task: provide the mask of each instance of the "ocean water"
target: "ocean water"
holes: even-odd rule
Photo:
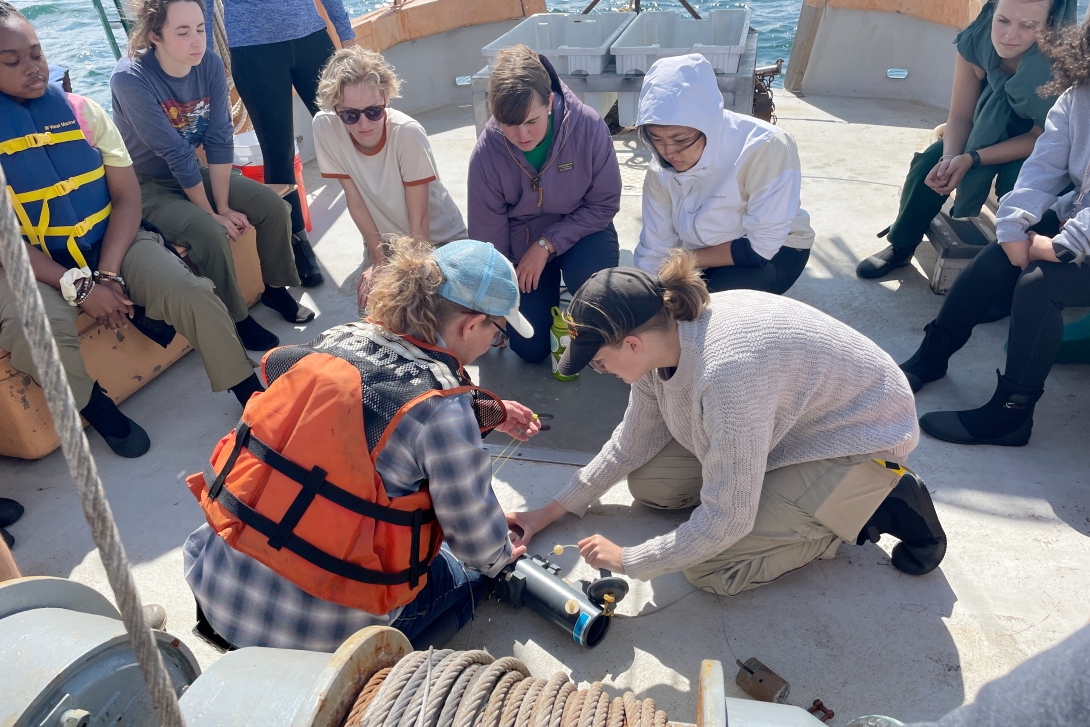
[[[34,23],[50,64],[68,68],[75,92],[92,98],[110,110],[109,76],[115,64],[115,60],[92,0],[13,0],[13,4]],[[751,9],[751,24],[761,32],[758,65],[775,62],[778,57],[788,58],[802,0],[747,0]],[[345,0],[345,6],[351,16],[355,17],[389,3],[385,0]],[[579,12],[590,0],[547,0],[549,9],[554,11]],[[737,0],[693,0],[692,4],[700,11],[741,5]],[[676,0],[644,0],[640,7],[645,10],[682,9]],[[601,0],[596,9],[609,10],[628,6],[628,0]],[[113,2],[102,0],[110,18],[116,19]],[[119,45],[123,45],[123,32],[117,30]]]

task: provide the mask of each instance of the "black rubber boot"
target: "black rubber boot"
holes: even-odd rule
[[[1043,389],[1021,386],[1008,379],[997,371],[998,385],[990,401],[982,407],[972,410],[931,412],[922,416],[919,421],[921,429],[935,438],[958,444],[988,444],[1002,446],[1023,446],[1029,442],[1033,423],[1032,418],[1035,405],[1043,393]]]
[[[253,393],[257,392],[264,391],[264,387],[256,373],[252,373],[248,378],[229,389],[236,397],[241,405],[245,407]]]
[[[237,332],[242,343],[246,349],[256,351],[266,351],[279,345],[279,340],[277,336],[263,327],[250,315],[244,320],[235,324]]]
[[[0,528],[0,536],[3,540],[9,549],[14,546],[15,540],[13,536],[4,528]]]
[[[301,286],[309,288],[320,285],[325,281],[319,266],[312,246],[305,230],[301,231],[292,235],[292,248],[297,269],[301,282]]]
[[[146,432],[137,424],[122,413],[97,382],[95,382],[90,400],[80,413],[103,438],[114,453],[124,458],[136,458],[145,454],[150,448],[150,440]]]
[[[289,323],[300,324],[311,321],[315,316],[315,312],[298,303],[284,287],[271,287],[266,285],[265,290],[261,297],[261,302],[268,307],[280,313]]]
[[[896,248],[890,245],[880,252],[865,259],[857,265],[856,272],[858,277],[866,279],[873,279],[881,277],[889,273],[893,270],[908,265],[914,253],[914,248]]]
[[[856,544],[861,545],[868,541],[877,543],[882,534],[890,534],[902,541],[893,548],[891,561],[895,569],[910,575],[923,575],[935,569],[941,562],[946,552],[947,540],[931,498],[924,484],[912,472],[906,472],[861,531]]]
[[[919,391],[925,384],[942,378],[946,375],[949,358],[964,345],[969,338],[969,334],[956,336],[938,327],[936,321],[932,321],[924,327],[925,337],[917,350],[910,359],[900,365],[914,393]]]
[[[18,521],[24,513],[24,509],[22,505],[14,500],[6,498],[0,498],[0,528],[8,527]]]

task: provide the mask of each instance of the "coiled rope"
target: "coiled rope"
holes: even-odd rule
[[[183,727],[184,723],[173,687],[154,636],[144,619],[139,598],[123,545],[84,433],[80,416],[68,384],[34,274],[7,194],[2,191],[6,188],[6,178],[0,168],[0,260],[15,296],[19,324],[30,347],[32,355],[61,446],[112,590],[115,595],[123,621],[161,723],[165,727]]]
[[[669,721],[665,712],[656,709],[653,699],[638,700],[631,691],[612,700],[598,681],[582,691],[561,671],[546,679],[534,679],[521,661],[513,657],[494,658],[485,651],[432,650],[407,654],[394,667],[380,670],[365,684],[342,727],[666,727]]]

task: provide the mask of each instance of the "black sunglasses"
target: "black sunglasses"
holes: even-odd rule
[[[488,320],[498,331],[498,336],[493,339],[492,347],[501,347],[508,340],[509,336],[505,328],[502,327],[489,317]]]
[[[352,125],[357,124],[361,115],[373,122],[378,121],[383,117],[386,108],[386,104],[371,106],[361,110],[357,109],[348,109],[340,110],[335,112],[342,122],[347,125]]]

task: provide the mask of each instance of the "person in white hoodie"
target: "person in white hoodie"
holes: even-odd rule
[[[692,249],[710,291],[752,289],[781,294],[790,288],[804,270],[814,238],[808,215],[800,206],[801,170],[797,147],[791,135],[764,121],[725,110],[712,66],[703,56],[692,54],[661,59],[650,67],[641,90],[637,120],[638,134],[655,157],[645,177],[643,192],[643,227],[634,257],[635,267],[654,274],[672,248]]]

